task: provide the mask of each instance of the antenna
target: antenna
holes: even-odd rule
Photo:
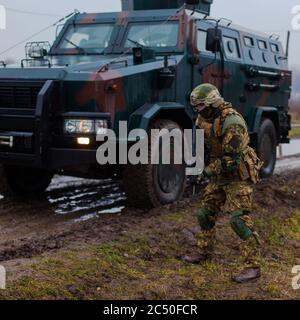
[[[289,30],[288,29],[287,35],[286,50],[286,57],[288,60],[289,54],[290,40],[291,31]]]

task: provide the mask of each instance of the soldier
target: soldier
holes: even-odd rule
[[[205,169],[201,176],[209,178],[210,182],[205,191],[203,199],[197,213],[198,221],[202,230],[199,236],[198,243],[199,252],[194,255],[185,256],[184,261],[192,263],[199,263],[209,258],[212,252],[215,235],[215,226],[218,215],[222,210],[231,213],[231,227],[242,241],[242,252],[245,264],[242,271],[238,275],[234,276],[233,280],[240,283],[249,281],[260,277],[260,266],[259,262],[260,252],[260,244],[258,235],[254,230],[253,223],[249,215],[252,207],[252,185],[259,181],[259,174],[262,164],[253,149],[249,147],[249,137],[246,123],[242,116],[234,109],[231,104],[224,101],[216,87],[210,84],[202,84],[194,89],[191,95],[191,105],[199,115],[196,124],[198,128],[204,129],[206,146],[210,151],[210,163]]]

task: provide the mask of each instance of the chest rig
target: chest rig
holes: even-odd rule
[[[224,103],[219,109],[217,113],[214,118],[213,123],[211,123],[200,117],[198,118],[197,122],[197,126],[204,131],[206,150],[210,153],[210,157],[211,161],[223,157],[222,142],[222,131],[223,125],[227,117],[231,115],[239,115],[239,113],[233,109],[231,103]]]
[[[197,125],[200,129],[204,129],[205,135],[205,145],[206,149],[210,154],[210,162],[221,158],[224,156],[222,142],[223,138],[225,121],[229,117],[233,115],[237,115],[242,118],[240,114],[231,107],[233,106],[229,103],[224,103],[219,109],[212,123],[207,121],[200,116],[197,121]],[[248,180],[255,184],[260,180],[260,171],[263,165],[263,163],[257,156],[256,152],[248,145],[250,141],[248,134],[245,137],[244,146],[246,147],[242,153],[242,158],[238,170],[238,177],[243,181]],[[219,178],[224,181],[226,181],[226,175],[221,175]],[[229,181],[232,181],[233,177],[229,176]]]

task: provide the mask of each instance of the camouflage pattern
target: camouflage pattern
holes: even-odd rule
[[[205,256],[210,257],[213,251],[216,241],[216,232],[214,227],[213,229],[205,231],[204,229],[200,234],[199,232],[197,244],[198,247]]]
[[[220,114],[211,122],[199,116],[196,123],[197,127],[204,130],[206,149],[210,151],[211,162],[206,170],[207,170],[214,180],[223,182],[232,181],[232,179],[252,182],[256,184],[259,180],[259,172],[263,164],[258,158],[254,150],[249,146],[250,140],[246,123],[241,115],[233,109],[231,104],[227,103],[223,103],[218,109]]]
[[[222,98],[218,89],[214,86],[210,84],[202,84],[197,87],[192,91],[190,101],[191,105],[194,107],[200,104],[204,104],[206,108],[211,106],[216,108],[220,106],[220,105],[224,103],[224,99]]]
[[[261,245],[258,237],[255,233],[254,236],[250,238],[246,241],[244,241],[240,244],[240,248],[239,248],[244,264],[243,268],[254,268],[259,267],[261,262],[261,248],[260,250]]]
[[[250,184],[247,182],[237,180],[228,183],[212,182],[206,187],[204,195],[200,206],[209,210],[214,213],[225,212],[234,212],[240,210],[251,211],[252,207],[252,196],[253,190]]]
[[[198,127],[205,130],[206,145],[210,150],[211,156],[210,163],[205,170],[205,174],[211,177],[211,181],[206,189],[198,211],[198,217],[199,223],[203,231],[200,237],[199,245],[199,249],[204,251],[211,247],[213,241],[214,227],[220,212],[228,212],[231,216],[231,226],[233,230],[243,242],[241,249],[241,255],[243,256],[246,266],[257,266],[259,263],[259,242],[257,233],[254,230],[254,223],[249,215],[252,209],[252,197],[253,191],[252,184],[258,182],[250,177],[255,176],[259,176],[258,167],[250,166],[245,162],[254,157],[253,152],[249,145],[250,140],[246,123],[241,115],[236,111],[232,107],[229,103],[223,103],[219,107],[215,117],[210,121],[199,116],[197,122]],[[203,213],[206,213],[207,217],[203,217]],[[246,173],[240,171],[246,169]],[[206,99],[202,95],[201,99]],[[257,171],[253,173],[250,171]]]

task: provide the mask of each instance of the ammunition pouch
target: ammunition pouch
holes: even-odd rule
[[[244,153],[243,158],[239,166],[239,175],[242,181],[249,180],[253,183],[255,184],[259,182],[260,180],[260,171],[263,166],[263,162],[259,159],[255,151],[250,147],[248,147]]]
[[[214,228],[215,224],[215,219],[213,218],[215,214],[207,209],[203,208],[199,208],[197,212],[197,216],[199,224],[202,230],[207,231],[208,231]]]

